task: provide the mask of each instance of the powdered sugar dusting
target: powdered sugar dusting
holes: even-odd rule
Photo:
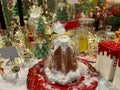
[[[90,83],[97,80],[97,78],[90,78],[92,77],[88,75],[88,68],[85,64],[78,62],[78,67],[76,71],[75,72],[71,71],[65,75],[61,72],[58,71],[52,72],[47,66],[44,71],[49,81],[53,83],[58,83],[62,85],[65,85],[71,83],[76,80],[78,80],[81,76],[82,75],[86,76],[85,77],[85,81],[84,79],[83,83],[86,83],[84,84],[90,86]]]

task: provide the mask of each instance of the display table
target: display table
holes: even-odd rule
[[[20,69],[19,75],[19,79],[18,79],[16,84],[14,83],[9,82],[2,79],[0,75],[0,90],[10,90],[8,89],[13,90],[30,90],[28,89],[27,88],[27,83],[26,82],[27,78],[26,78],[28,74],[29,68],[30,67],[27,67],[25,68],[21,70]],[[98,88],[94,90],[118,90],[114,88],[116,87],[113,87],[111,83],[105,80],[101,77],[100,79],[99,77],[99,82],[97,87]],[[39,60],[36,61],[35,59],[33,63],[31,63],[31,68],[36,64],[37,64]],[[26,64],[29,65],[29,64],[30,63]]]
[[[112,80],[114,76],[116,65],[118,57],[119,51],[120,53],[120,43],[117,43],[113,41],[106,41],[104,42],[100,42],[98,46],[98,53],[96,62],[96,66],[95,66],[97,71],[100,72],[100,73],[104,79],[108,80]]]
[[[96,71],[92,66],[92,65],[87,62],[88,61],[78,59],[78,61],[86,65],[88,68],[86,72],[87,72],[86,74],[81,76],[78,81],[74,82],[71,84],[64,86],[56,84],[52,84],[48,82],[44,72],[44,64],[46,60],[43,61],[36,64],[31,68],[29,70],[27,81],[27,88],[30,90],[71,90],[75,89],[80,90],[95,90],[98,84],[99,75]],[[84,68],[83,69],[84,71]]]

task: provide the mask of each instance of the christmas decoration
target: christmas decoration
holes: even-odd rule
[[[20,67],[19,66],[15,66],[12,68],[12,72],[16,73],[20,71]]]
[[[82,12],[76,14],[76,19],[83,18],[85,17],[84,13]]]
[[[38,24],[41,14],[43,14],[43,10],[41,6],[40,7],[35,5],[33,5],[30,9],[30,14],[29,12],[30,16],[28,20],[29,25],[33,26],[35,29],[36,30],[38,26]]]
[[[14,2],[14,4],[12,8],[12,15],[15,16],[19,16],[18,6],[18,2]],[[23,10],[22,8],[23,12],[23,15],[26,16],[27,14],[26,10],[25,9],[23,3],[22,6]]]
[[[58,5],[56,12],[56,20],[60,21],[64,21],[68,20],[67,9],[66,4],[65,6],[65,2],[59,2]]]
[[[29,30],[29,26],[26,22],[25,27],[25,41],[26,47],[30,47],[30,41],[29,34],[30,28]]]
[[[120,29],[119,27],[118,31],[115,32],[115,36],[116,34],[115,38],[115,42],[119,43],[120,41]]]
[[[119,22],[120,14],[120,8],[119,4],[112,3],[112,2],[113,1],[109,1],[105,3],[109,5],[110,4],[110,6],[106,6],[105,13],[104,11],[105,24],[107,25],[111,25],[112,27],[112,31],[115,31],[119,29],[120,21]],[[111,2],[111,3],[110,3],[110,2]]]
[[[96,53],[96,52],[98,49],[98,40],[99,40],[97,35],[96,34],[92,34],[90,31],[88,34],[88,48],[89,52],[91,52]]]
[[[79,1],[79,3],[75,4],[75,7],[76,11],[75,9],[76,13],[83,12],[87,13],[90,12],[91,9],[94,8],[95,4],[96,6],[97,0],[92,0],[94,1],[88,0],[81,0],[83,1]]]
[[[15,65],[15,59],[12,57],[10,57],[8,61],[6,63],[7,66],[11,66]]]
[[[112,27],[112,31],[114,31],[118,30],[120,26],[120,22],[119,17],[120,19],[120,14],[118,14],[112,17],[108,17],[106,23],[107,25],[111,25]]]
[[[39,43],[39,41],[35,46],[34,52],[34,56],[38,59],[42,59],[47,57],[49,53],[48,43],[46,41],[44,42],[45,41]]]
[[[2,36],[0,34],[0,48],[3,48],[5,45],[5,43]]]
[[[115,15],[120,14],[119,5],[115,5],[113,6],[111,11],[112,15]]]
[[[10,11],[8,9],[8,4],[7,6],[8,0],[2,0],[2,2],[4,9],[4,13],[6,20],[8,26],[12,25],[11,24],[10,21],[11,17],[10,19],[11,15],[10,17]]]
[[[19,43],[23,42],[25,38],[24,39],[24,35],[21,30],[21,29],[17,28],[19,29],[15,32],[14,38],[15,36],[14,41],[14,42],[18,42]]]
[[[43,34],[44,36],[45,32],[45,25],[43,17],[40,17],[37,30],[36,33],[39,34]]]
[[[50,8],[48,6],[48,0],[44,0],[43,13],[43,14],[49,21],[51,19],[50,10]]]
[[[12,42],[11,41],[9,37],[8,39],[8,34],[5,34],[4,36],[5,46],[12,46]]]
[[[38,22],[38,27],[36,33],[37,33],[36,38],[36,44],[34,48],[34,56],[38,59],[46,58],[47,57],[49,53],[48,43],[47,39],[48,40],[46,33],[46,30],[44,29],[46,29],[43,17],[40,17],[39,24]]]

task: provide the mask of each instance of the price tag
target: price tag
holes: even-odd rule
[[[1,56],[5,59],[13,57],[11,58],[18,58],[19,57],[16,47],[7,47],[5,48],[0,48],[0,52]]]

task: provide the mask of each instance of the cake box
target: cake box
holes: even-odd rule
[[[96,69],[101,75],[104,79],[108,80],[112,80],[114,76],[115,71],[118,57],[118,55],[120,51],[120,43],[117,43],[113,41],[103,41],[105,42],[100,42],[98,45],[98,53],[95,67]]]
[[[119,53],[118,62],[116,67],[115,74],[113,80],[113,85],[119,90],[120,90],[120,51]]]

